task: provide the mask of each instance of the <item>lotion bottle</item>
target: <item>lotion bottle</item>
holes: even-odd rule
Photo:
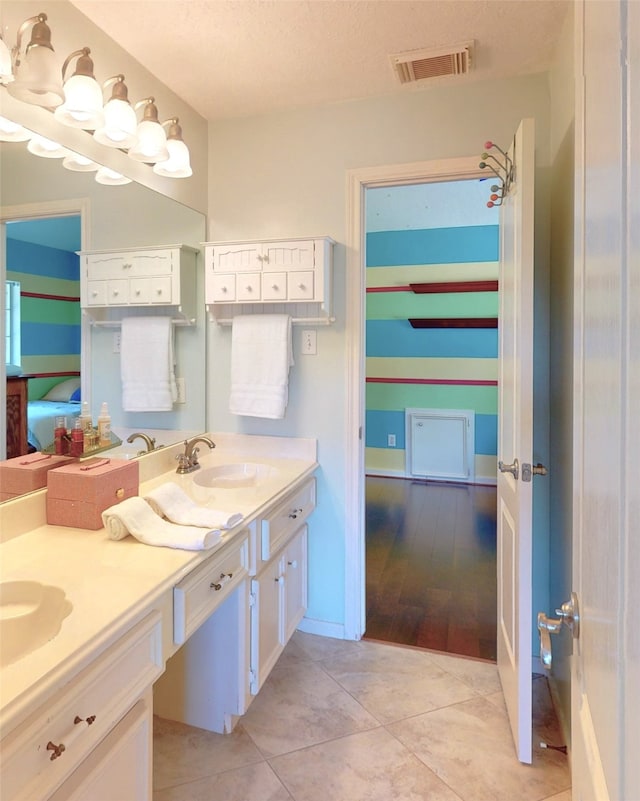
[[[107,403],[103,401],[101,408],[100,413],[97,419],[97,425],[99,442],[99,446],[106,446],[111,444],[111,418],[108,409]]]

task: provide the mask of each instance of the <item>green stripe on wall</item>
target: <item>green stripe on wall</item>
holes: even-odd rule
[[[21,297],[21,318],[23,323],[34,322],[52,324],[80,325],[81,319],[80,304],[48,299]]]
[[[370,409],[390,411],[407,408],[460,409],[469,409],[481,414],[497,414],[497,388],[481,386],[419,385],[393,384],[366,384],[366,408]]]
[[[370,268],[365,271],[366,287],[405,286],[411,283],[422,283],[436,281],[459,281],[497,279],[499,272],[499,264],[496,260],[488,262],[470,262],[449,264],[413,265],[404,265]]]
[[[498,380],[498,363],[496,359],[490,358],[451,358],[389,357],[366,357],[366,377],[396,378],[425,378],[466,380]]]
[[[20,282],[21,291],[26,292],[45,294],[57,295],[65,297],[79,297],[80,293],[80,282],[35,275],[13,271],[7,271],[7,280],[14,280]]]
[[[405,466],[405,450],[398,450],[375,448],[365,448],[365,470],[395,476],[401,476],[406,475]],[[492,456],[476,455],[474,460],[475,476],[475,483],[481,483],[485,481],[495,484],[496,476],[496,458]]]
[[[425,294],[420,295],[410,292],[391,292],[389,293],[369,293],[366,297],[366,319],[404,319],[416,317],[477,317],[498,316],[498,292],[488,292]]]

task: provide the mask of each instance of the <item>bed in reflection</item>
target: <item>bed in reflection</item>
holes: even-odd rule
[[[62,416],[66,417],[66,425],[68,429],[73,428],[75,418],[79,416],[81,410],[80,387],[80,377],[75,377],[62,381],[49,390],[41,399],[28,401],[27,410],[28,431],[27,436],[30,451],[42,451],[53,443],[56,418]]]

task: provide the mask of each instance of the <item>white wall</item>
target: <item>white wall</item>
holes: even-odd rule
[[[319,505],[314,515],[310,541],[309,618],[336,625],[333,630],[339,635],[344,619],[345,541],[353,532],[345,532],[345,436],[346,402],[345,303],[346,171],[357,168],[480,154],[488,138],[506,148],[523,116],[536,118],[537,162],[541,182],[538,194],[541,208],[548,204],[549,128],[549,95],[547,75],[537,75],[457,87],[455,80],[445,86],[398,95],[211,124],[209,134],[209,239],[213,241],[300,236],[329,235],[338,242],[335,254],[335,326],[318,329],[318,356],[299,356],[300,330],[294,332],[295,365],[291,373],[289,406],[284,421],[265,421],[231,416],[228,410],[230,330],[209,326],[207,424],[210,429],[317,438],[320,464]],[[548,268],[547,236],[543,229],[538,260],[544,273]]]

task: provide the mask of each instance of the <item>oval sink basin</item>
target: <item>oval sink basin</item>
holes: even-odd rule
[[[224,489],[233,489],[245,487],[257,486],[266,479],[273,476],[277,473],[277,468],[261,463],[254,463],[246,462],[220,465],[198,471],[193,478],[194,483],[204,487]]]
[[[60,630],[63,620],[71,613],[72,605],[66,598],[63,590],[57,587],[42,584],[37,581],[9,581],[0,583],[0,666],[4,667],[43,645],[57,635]]]

